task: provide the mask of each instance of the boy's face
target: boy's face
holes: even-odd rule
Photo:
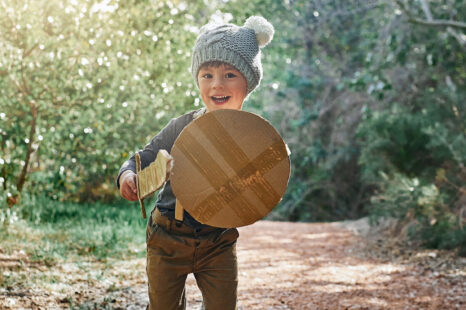
[[[208,112],[220,109],[230,109],[241,110],[242,108],[243,102],[247,94],[247,83],[245,77],[236,69],[232,66],[227,64],[223,64],[219,66],[211,66],[201,67],[197,76],[201,97],[206,107]]]

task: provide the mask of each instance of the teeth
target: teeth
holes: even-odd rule
[[[213,101],[219,104],[221,104],[227,102],[229,100],[230,96],[213,96],[211,97]]]

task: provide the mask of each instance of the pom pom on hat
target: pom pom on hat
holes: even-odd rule
[[[267,45],[272,40],[274,33],[274,29],[271,23],[268,22],[265,18],[258,16],[251,16],[245,21],[244,27],[252,29],[255,32],[259,47],[263,47]]]

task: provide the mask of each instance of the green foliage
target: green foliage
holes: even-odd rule
[[[465,251],[464,207],[461,202],[465,194],[464,186],[466,179],[464,164],[466,160],[466,138],[457,132],[458,128],[464,128],[464,121],[453,117],[443,110],[451,108],[447,105],[438,105],[424,101],[422,112],[418,113],[394,104],[391,111],[385,111],[370,113],[359,127],[358,133],[361,150],[359,161],[363,171],[363,180],[376,186],[378,190],[371,200],[371,214],[375,216],[388,216],[396,218],[407,224],[415,220],[410,237],[423,241],[428,246],[442,248],[452,248],[459,247],[461,251]]]
[[[453,154],[462,153],[465,146],[464,140],[461,136],[456,137],[457,142],[450,144],[446,138],[447,129],[445,123],[433,122],[439,109],[430,111],[425,108],[422,113],[415,113],[394,103],[391,110],[370,113],[366,113],[366,119],[359,127],[358,132],[361,149],[359,160],[360,165],[364,167],[365,176],[373,179],[378,178],[379,171],[388,172],[398,172],[410,176],[418,176],[435,177],[436,170],[440,168],[449,159],[455,160]],[[460,154],[464,159],[465,154]]]
[[[355,146],[353,134],[359,120],[359,104],[368,97],[363,92],[361,96],[353,86],[355,77],[366,65],[366,53],[377,41],[373,30],[384,17],[381,13],[383,8],[372,3],[336,1],[330,1],[317,3],[310,1],[259,1],[255,2],[235,1],[225,9],[236,13],[244,6],[255,7],[245,12],[260,12],[274,24],[276,31],[273,41],[264,50],[264,79],[259,90],[251,96],[249,104],[271,121],[281,133],[291,149],[292,173],[290,185],[278,212],[281,217],[293,220],[331,220],[360,217],[364,212],[364,203],[369,197],[370,187],[359,181],[360,172],[357,163],[358,150]],[[238,23],[243,17],[240,11],[238,17]]]
[[[427,247],[445,249],[453,249],[457,248],[460,256],[466,257],[466,227],[459,228],[456,221],[458,217],[454,216],[442,216],[435,224],[423,223],[420,228],[420,235],[422,240]]]
[[[365,110],[358,128],[357,135],[360,152],[358,162],[362,170],[362,181],[375,186],[377,190],[371,200],[370,209],[373,216],[391,216],[411,225],[411,237],[420,241],[428,246],[442,248],[460,248],[460,252],[464,252],[465,237],[464,222],[465,173],[466,151],[465,126],[466,112],[464,107],[465,89],[464,59],[461,55],[462,48],[454,38],[441,31],[432,32],[413,26],[404,25],[400,31],[393,31],[389,39],[389,49],[384,53],[397,68],[393,69],[385,65],[378,71],[386,76],[385,81],[392,87],[383,90],[384,96],[378,96],[378,104]],[[371,65],[368,72],[377,68]]]
[[[264,53],[264,78],[262,89],[251,96],[250,104],[278,127],[292,151],[292,177],[287,193],[277,211],[277,218],[296,220],[330,220],[359,217],[366,214],[377,216],[393,216],[403,221],[415,215],[416,221],[413,237],[418,237],[431,247],[454,247],[464,243],[464,221],[466,134],[465,123],[466,77],[464,51],[464,27],[450,28],[430,25],[425,15],[429,10],[433,20],[465,21],[466,10],[460,1],[428,2],[430,8],[423,8],[420,1],[329,1],[325,2],[295,1],[288,2],[267,0],[252,2],[236,0],[225,5],[239,21],[250,11],[259,11],[276,26],[275,38]]]
[[[131,4],[117,1],[105,2],[97,1],[37,0],[2,2],[0,12],[0,77],[0,115],[2,120],[0,130],[0,164],[2,193],[17,197],[25,182],[29,192],[44,193],[56,199],[80,200],[113,199],[116,192],[113,185],[116,172],[123,161],[136,149],[141,147],[174,116],[200,105],[196,88],[189,71],[190,51],[194,41],[198,24],[206,21],[201,18],[195,21],[192,15],[201,16],[210,10],[194,3],[176,5],[169,1],[138,1]]]
[[[12,251],[16,249],[24,249],[32,259],[51,264],[64,259],[73,259],[78,256],[104,260],[109,257],[124,257],[144,254],[144,234],[146,221],[141,217],[139,208],[133,203],[121,202],[109,205],[99,203],[85,204],[65,203],[51,200],[44,196],[33,196],[25,195],[18,206],[13,211],[9,209],[0,209],[0,240],[4,251]]]
[[[262,56],[264,75],[261,85],[247,100],[245,108],[269,119],[291,148],[292,175],[287,193],[276,211],[277,218],[296,220],[333,220],[358,217],[370,214],[395,216],[403,221],[415,215],[415,234],[431,246],[452,247],[464,240],[466,132],[465,124],[466,66],[464,37],[466,8],[461,1],[426,1],[428,8],[422,6],[422,1],[319,1],[243,0],[188,2],[146,0],[142,1],[52,0],[0,2],[0,182],[0,195],[15,197],[21,189],[21,176],[27,171],[26,191],[62,200],[107,201],[115,199],[114,178],[122,162],[163,127],[169,118],[200,105],[196,87],[189,73],[190,53],[198,28],[211,18],[242,24],[250,15],[262,15],[273,23],[276,31],[271,44],[264,48]],[[445,26],[434,21],[456,21],[457,25]],[[414,193],[406,189],[416,181]]]
[[[381,172],[380,181],[380,185],[378,191],[371,199],[371,214],[375,221],[382,217],[389,217],[398,219],[400,223],[409,227],[409,237],[422,243],[429,247],[450,249],[458,248],[461,255],[466,255],[466,229],[461,223],[461,216],[455,212],[454,203],[451,196],[439,186],[434,183],[424,183],[427,181],[416,178],[410,178],[402,174],[395,174],[391,177]]]
[[[400,219],[409,221],[414,219],[419,220],[427,219],[434,224],[436,216],[442,215],[445,210],[435,209],[439,206],[444,208],[444,202],[437,188],[434,184],[422,184],[418,178],[411,179],[401,174],[396,174],[390,177],[381,172],[380,178],[383,182],[380,188],[380,193],[375,195],[371,199],[373,209],[373,213],[382,216],[395,217]]]

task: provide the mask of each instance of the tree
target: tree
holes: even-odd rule
[[[227,3],[225,9],[240,20],[251,12],[259,11],[272,21],[276,29],[275,38],[264,53],[264,79],[262,88],[250,97],[253,108],[266,116],[277,126],[290,146],[292,153],[292,176],[287,194],[280,208],[284,217],[290,219],[330,220],[361,216],[375,209],[371,201],[382,195],[398,172],[422,179],[420,187],[430,188],[426,183],[444,180],[435,184],[439,196],[450,197],[435,206],[441,210],[445,206],[455,214],[456,223],[461,223],[460,215],[464,179],[464,100],[464,24],[465,9],[461,1],[285,1],[266,0],[251,2],[238,0]],[[379,173],[388,173],[388,180]]]
[[[190,53],[198,29],[196,25],[208,16],[209,9],[200,5],[174,1],[145,1],[121,2],[117,1],[35,0],[0,2],[0,77],[0,116],[2,120],[0,130],[0,160],[1,186],[10,203],[15,203],[26,185],[31,192],[44,192],[52,197],[82,200],[111,197],[116,193],[113,187],[115,176],[122,161],[160,130],[169,119],[181,111],[199,105],[196,88],[189,73]],[[194,21],[194,15],[201,19]]]

